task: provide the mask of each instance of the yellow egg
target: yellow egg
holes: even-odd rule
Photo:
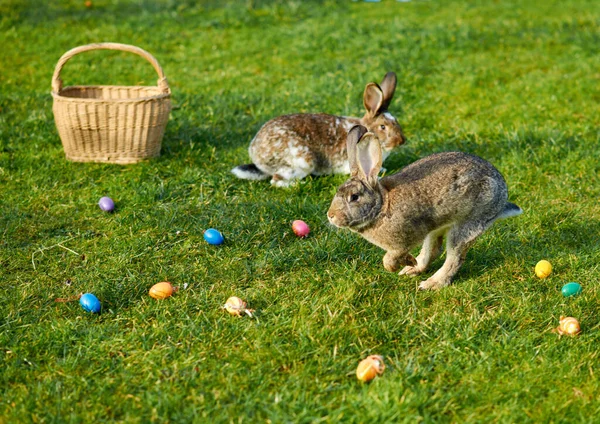
[[[580,325],[577,319],[572,317],[568,317],[560,316],[560,325],[556,328],[556,332],[561,335],[576,335],[581,332]]]
[[[252,310],[247,309],[247,303],[238,297],[234,296],[228,298],[223,308],[232,315],[238,316],[242,316],[244,313],[252,317]]]
[[[541,260],[536,264],[535,269],[535,273],[538,277],[543,279],[547,277],[551,274],[552,270],[552,265],[546,260]]]
[[[171,283],[167,282],[161,282],[156,284],[150,289],[149,294],[152,297],[156,299],[164,299],[172,295],[175,291]]]
[[[381,375],[385,369],[385,365],[383,361],[383,357],[378,355],[371,355],[360,362],[357,368],[356,373],[358,379],[363,382],[368,382],[375,378],[377,375]]]

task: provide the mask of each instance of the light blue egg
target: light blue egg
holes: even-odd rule
[[[579,294],[582,292],[582,288],[580,284],[575,282],[569,282],[562,287],[561,291],[564,297],[574,296]]]
[[[224,239],[221,233],[215,229],[210,228],[212,229],[207,229],[204,233],[204,238],[209,244],[214,245],[219,245],[223,243]]]
[[[95,313],[99,313],[101,309],[101,304],[97,297],[91,293],[87,293],[82,295],[80,299],[80,303],[84,310],[88,312]]]

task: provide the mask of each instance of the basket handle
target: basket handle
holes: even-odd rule
[[[107,43],[96,43],[80,46],[67,51],[59,60],[55,68],[52,80],[52,88],[54,92],[59,93],[63,87],[63,83],[60,77],[60,73],[65,64],[74,56],[81,53],[94,50],[116,50],[128,52],[136,54],[147,60],[153,66],[159,77],[157,84],[159,89],[165,93],[170,93],[170,89],[162,68],[156,59],[148,52],[138,47],[130,45],[117,43],[105,42]]]

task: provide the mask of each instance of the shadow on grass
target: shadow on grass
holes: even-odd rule
[[[544,219],[541,228],[548,229],[543,233],[529,233],[528,240],[524,243],[519,241],[516,235],[503,236],[500,243],[494,242],[493,248],[485,248],[481,240],[469,251],[467,259],[456,278],[470,278],[480,275],[490,268],[499,268],[507,261],[507,257],[514,256],[520,261],[529,264],[534,264],[544,257],[551,258],[572,255],[577,257],[589,255],[594,249],[598,249],[598,234],[600,234],[600,220],[581,217],[571,217],[564,222],[565,213],[548,214]],[[439,259],[433,264],[441,266]],[[486,237],[485,233],[482,237]]]
[[[534,264],[544,257],[550,258],[568,255],[584,256],[592,252],[597,246],[597,236],[600,232],[600,220],[579,218],[571,218],[568,223],[555,224],[564,218],[562,212],[548,216],[543,223],[553,229],[548,231],[552,234],[550,238],[531,233],[526,243],[521,242],[516,234],[510,234],[486,241],[494,244],[486,247],[485,243],[486,233],[469,251],[465,262],[454,279],[455,283],[473,278],[477,278],[493,270],[503,268],[507,262],[511,262],[511,256],[527,264]],[[422,280],[427,279],[441,267],[445,260],[445,250],[441,257],[435,260],[424,274],[418,278]],[[339,251],[336,255],[340,261],[345,256],[348,264],[357,259],[357,253],[349,250],[347,255],[342,255]],[[402,281],[414,281],[408,277],[401,277]],[[369,264],[373,266],[380,266],[379,262]],[[500,231],[511,231],[507,227]],[[385,252],[380,250],[381,258]],[[420,246],[414,253],[418,253]]]

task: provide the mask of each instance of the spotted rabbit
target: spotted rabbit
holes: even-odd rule
[[[385,76],[381,84],[371,83],[367,84],[364,91],[363,101],[366,112],[362,118],[346,117],[324,114],[293,114],[276,117],[263,125],[249,145],[249,154],[253,163],[235,167],[232,171],[238,178],[257,180],[262,180],[271,177],[271,184],[280,187],[285,187],[309,175],[321,175],[335,173],[349,173],[349,169],[346,151],[346,139],[348,131],[357,124],[361,124],[378,137],[385,157],[397,146],[403,144],[405,140],[402,130],[395,117],[387,111],[394,94],[397,81],[395,73],[389,72]]]

